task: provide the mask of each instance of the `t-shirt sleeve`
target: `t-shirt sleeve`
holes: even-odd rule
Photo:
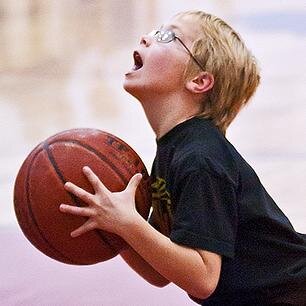
[[[237,228],[237,214],[238,216],[235,185],[226,176],[211,170],[211,167],[204,167],[203,166],[186,174],[180,174],[176,176],[171,193],[174,204],[174,209],[172,229],[170,234],[170,238],[173,242],[195,248],[202,249],[232,258],[234,255],[234,250]]]

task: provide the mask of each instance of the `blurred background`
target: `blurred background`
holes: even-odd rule
[[[30,280],[37,285],[40,279],[38,275],[51,269],[58,276],[65,270],[66,280],[76,279],[80,271],[54,262],[40,254],[27,243],[20,232],[13,210],[13,185],[19,168],[28,154],[39,142],[62,130],[78,127],[91,127],[111,132],[127,142],[140,154],[149,170],[155,153],[155,137],[148,124],[139,103],[122,89],[123,74],[133,65],[132,52],[143,34],[158,26],[179,11],[190,9],[201,9],[221,17],[237,30],[258,59],[261,68],[262,82],[250,105],[244,109],[229,129],[227,136],[230,140],[254,168],[266,188],[291,221],[297,231],[306,233],[306,95],[305,87],[306,55],[306,8],[304,0],[259,0],[255,1],[221,0],[177,0],[173,1],[151,0],[43,0],[0,0],[0,226],[0,243],[7,246],[6,251],[0,255],[1,268],[5,270],[10,290],[0,282],[0,305],[34,305],[42,291],[38,288],[25,298],[22,284]],[[127,274],[142,290],[138,301],[123,293],[124,305],[185,305],[191,303],[179,289],[170,286],[170,289],[153,289],[137,279],[133,274]],[[40,264],[37,274],[30,273],[21,279],[14,276],[14,266],[23,263],[13,255],[17,252],[28,258],[33,256]],[[112,273],[114,265],[126,273],[130,273],[122,263],[116,260],[100,265],[99,269],[108,269]],[[47,299],[42,305],[59,305],[65,298],[44,292],[44,296],[52,296],[52,302]],[[153,301],[143,304],[142,294],[162,297],[166,302]],[[79,305],[100,305],[94,301],[79,299]],[[102,305],[119,305],[123,301],[113,299]],[[20,289],[18,298],[10,293],[16,288],[16,281]],[[95,275],[91,267],[81,270],[87,275]]]

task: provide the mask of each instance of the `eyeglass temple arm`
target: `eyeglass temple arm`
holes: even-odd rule
[[[177,38],[178,40],[183,46],[192,58],[203,71],[205,71],[204,67],[201,64],[194,56],[188,48],[184,43],[179,37],[175,36],[176,40]]]

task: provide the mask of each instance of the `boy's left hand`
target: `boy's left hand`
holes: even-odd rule
[[[65,213],[81,216],[88,217],[88,220],[81,226],[71,233],[71,237],[76,237],[96,228],[108,231],[120,235],[121,231],[126,229],[126,226],[133,223],[134,220],[140,217],[140,214],[137,212],[135,204],[135,195],[137,187],[143,176],[139,173],[134,175],[129,182],[125,190],[118,192],[112,192],[106,188],[97,176],[90,168],[86,166],[83,171],[93,188],[95,193],[92,194],[77,186],[70,182],[65,183],[65,189],[79,198],[87,204],[87,207],[80,207],[64,204],[60,204],[60,210]]]

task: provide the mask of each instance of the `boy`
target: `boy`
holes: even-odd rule
[[[152,170],[152,213],[147,223],[136,211],[134,201],[135,191],[142,175],[136,174],[123,192],[111,193],[88,167],[84,167],[84,172],[96,192],[92,195],[69,182],[65,184],[65,188],[86,202],[89,207],[81,208],[63,204],[59,207],[62,212],[89,217],[86,223],[71,233],[74,237],[96,228],[116,233],[126,240],[130,248],[121,252],[123,259],[137,272],[153,285],[160,286],[173,282],[187,292],[194,300],[203,305],[303,305],[306,300],[306,236],[294,231],[292,225],[266,192],[253,170],[225,138],[226,129],[240,110],[249,100],[257,88],[260,79],[255,60],[236,32],[220,19],[204,12],[192,11],[178,14],[157,31],[142,37],[138,49],[134,54],[134,67],[125,76],[124,89],[139,100],[156,135],[157,141],[157,151]]]

